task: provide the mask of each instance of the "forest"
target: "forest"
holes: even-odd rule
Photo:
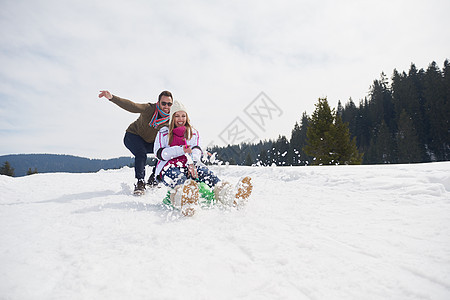
[[[332,109],[330,113],[336,119],[336,123],[342,121],[341,130],[348,130],[350,135],[349,143],[354,141],[362,159],[360,163],[367,164],[416,163],[422,162],[447,161],[450,157],[450,129],[449,125],[450,113],[450,66],[449,61],[445,60],[442,71],[435,62],[430,63],[426,70],[418,69],[413,62],[408,72],[394,70],[390,80],[383,71],[379,79],[374,80],[367,97],[355,103],[351,98],[344,105],[339,101],[337,107]],[[290,166],[316,164],[317,158],[307,151],[312,141],[308,137],[308,129],[311,125],[312,117],[304,111],[292,130],[291,137],[280,136],[275,140],[266,140],[251,144],[229,145],[225,147],[213,147],[207,150],[212,153],[216,153],[217,159],[231,164],[246,165],[266,165]],[[339,164],[348,162],[329,161],[323,164]],[[334,135],[340,134],[335,131]]]

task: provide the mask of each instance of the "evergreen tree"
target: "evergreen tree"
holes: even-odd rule
[[[332,136],[334,143],[333,143],[331,155],[332,159],[331,164],[361,164],[363,156],[358,150],[356,146],[356,136],[351,140],[348,124],[343,123],[340,115],[336,115],[334,125],[332,128]]]
[[[352,134],[357,137],[357,141],[359,141],[358,147],[360,151],[364,152],[368,152],[369,146],[373,135],[371,119],[370,118],[370,112],[369,101],[366,97],[363,101],[360,101],[359,107],[357,111],[357,115],[355,127],[356,127],[356,132]]]
[[[399,163],[411,163],[420,162],[421,158],[419,144],[419,140],[415,130],[413,122],[411,117],[403,110],[400,116],[398,127],[397,138],[398,160]]]
[[[444,112],[444,115],[449,116],[450,114],[450,64],[448,60],[445,60],[442,75],[443,73],[443,84],[444,104],[443,108]],[[450,118],[447,117],[444,121],[443,119],[444,124],[443,127],[447,129],[442,131],[442,136],[444,137],[445,143],[443,147],[445,150],[443,154],[443,160],[450,160]]]
[[[332,148],[331,134],[333,125],[334,115],[334,110],[331,109],[326,98],[319,98],[318,103],[315,104],[316,108],[309,121],[309,125],[307,131],[307,144],[304,148],[305,153],[313,157],[312,165],[330,164],[332,159],[330,155]]]
[[[34,170],[34,172],[30,167],[27,172],[27,175],[37,174],[38,172],[36,167]]]
[[[340,100],[338,100],[338,104],[336,112],[336,114],[342,117],[343,111],[344,109],[342,105]]]
[[[269,162],[268,156],[267,154],[267,150],[261,150],[259,154],[258,153],[257,164],[262,166],[266,166],[270,165]]]
[[[5,161],[2,167],[0,167],[0,175],[4,175],[14,177],[14,167],[13,169],[8,161]]]
[[[374,149],[375,155],[374,160],[378,163],[385,163],[383,164],[391,163],[396,163],[395,154],[395,144],[391,132],[386,124],[383,120],[379,129],[376,137],[374,140],[373,151]]]
[[[356,135],[356,130],[355,125],[358,112],[358,109],[352,99],[353,98],[349,98],[349,100],[346,104],[345,106],[340,113],[341,116],[344,123],[345,122],[349,124],[350,133],[351,132]]]
[[[425,75],[424,86],[425,109],[427,117],[429,121],[429,126],[427,134],[428,139],[427,144],[429,149],[433,153],[434,159],[439,161],[448,159],[449,137],[449,132],[450,104],[446,98],[445,87],[445,80],[435,62],[432,62],[428,68]]]
[[[389,87],[388,81],[386,75],[382,72],[380,80],[375,80],[371,88],[370,95],[370,100],[369,104],[370,110],[370,122],[372,126],[376,124],[380,124],[383,119],[388,125],[392,122],[394,118],[394,108],[392,102],[392,96]]]
[[[356,139],[350,140],[350,135],[347,124],[342,122],[340,115],[336,116],[334,110],[331,109],[326,98],[319,98],[316,108],[309,122],[307,133],[307,145],[303,148],[306,153],[314,158],[311,164],[318,165],[341,164],[361,164],[362,156],[358,151],[356,147]]]
[[[286,137],[284,136],[279,136],[277,140],[273,143],[271,152],[271,156],[272,162],[279,166],[286,165],[288,165],[287,159],[287,155],[289,150],[289,142],[288,142]]]
[[[300,136],[301,126],[300,126],[297,121],[294,126],[294,128],[291,133],[291,138],[289,144],[288,160],[290,165],[298,165],[300,160],[300,154],[299,152],[294,145],[298,145],[300,141]]]
[[[250,153],[248,153],[244,162],[244,165],[247,166],[251,166],[253,165],[253,161],[251,156]]]
[[[418,70],[414,64],[412,64],[407,75],[404,71],[401,75],[396,69],[394,72],[392,79],[392,85],[393,101],[396,118],[395,128],[391,127],[395,132],[398,128],[400,117],[403,110],[410,116],[412,121],[415,125],[417,135],[419,139],[419,148],[421,157],[421,161],[429,161],[430,159],[429,155],[426,151],[428,125],[429,123],[425,114],[424,99],[423,95],[424,91],[424,73],[423,69]]]
[[[301,119],[300,126],[297,122],[292,131],[291,138],[289,143],[290,147],[289,152],[290,153],[289,160],[292,165],[303,165],[307,164],[311,159],[303,150],[304,146],[306,146],[307,134],[307,129],[309,124],[308,115],[304,112]]]

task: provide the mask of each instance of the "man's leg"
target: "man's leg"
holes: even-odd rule
[[[158,181],[155,175],[156,167],[156,163],[152,168],[152,172],[147,182],[147,185],[153,187],[158,185]],[[153,153],[154,145],[154,143],[149,143],[145,142],[146,152],[147,153]]]
[[[140,136],[127,132],[126,133],[124,139],[124,143],[126,147],[130,150],[135,157],[135,175],[136,179],[140,180],[144,180],[145,176],[145,168],[147,157],[147,143]]]

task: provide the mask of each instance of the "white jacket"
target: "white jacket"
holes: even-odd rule
[[[166,126],[160,129],[156,137],[154,144],[154,152],[158,160],[156,168],[155,175],[159,175],[164,166],[172,159],[180,156],[185,155],[185,153],[182,146],[169,146],[168,136],[169,132],[169,128]],[[200,138],[199,134],[197,130],[192,128],[192,138],[186,142],[191,147],[192,151],[192,157],[193,161],[197,164],[201,164],[202,151],[200,147]]]

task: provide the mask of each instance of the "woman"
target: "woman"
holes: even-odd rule
[[[214,189],[216,199],[224,204],[238,206],[248,199],[252,190],[252,186],[250,177],[246,177],[242,178],[235,189],[228,182],[223,182],[201,162],[202,151],[200,147],[200,139],[198,131],[192,127],[188,115],[186,108],[179,101],[174,101],[170,113],[169,126],[162,127],[157,134],[155,141],[154,152],[159,160],[157,164],[155,173],[165,185],[174,189],[171,193],[171,202],[176,207],[180,207],[184,215],[192,215],[195,211],[194,205],[198,203],[198,186],[196,181],[204,182],[210,187]]]

